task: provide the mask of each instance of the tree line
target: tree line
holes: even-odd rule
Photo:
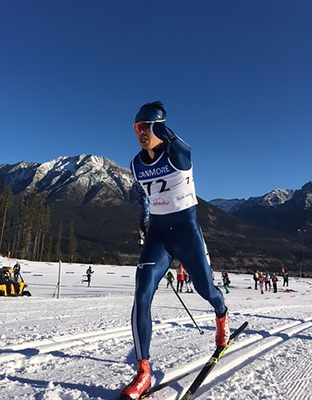
[[[50,208],[47,204],[47,193],[43,192],[39,194],[34,190],[26,195],[22,194],[14,196],[9,186],[3,186],[0,192],[0,253],[5,256],[9,255],[14,258],[29,259],[36,261],[55,261],[62,259],[69,261],[75,261],[77,248],[77,241],[75,235],[73,221],[70,221],[70,225],[67,229],[65,236],[63,222],[61,221],[58,235],[55,239],[50,230]]]

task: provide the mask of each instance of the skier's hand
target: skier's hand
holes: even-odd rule
[[[148,229],[149,223],[144,222],[140,222],[140,228],[138,234],[138,244],[140,248],[142,248],[144,244]]]
[[[140,222],[140,232],[141,230],[143,235],[144,235],[143,239],[145,238],[148,230],[149,224],[148,222]]]
[[[138,233],[139,238],[138,239],[138,244],[140,248],[142,248],[144,244],[145,239],[145,235],[143,231],[140,229]]]

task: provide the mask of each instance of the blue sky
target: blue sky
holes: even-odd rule
[[[135,114],[143,103],[156,100],[163,101],[168,114],[167,125],[192,146],[197,194],[205,200],[216,198],[245,198],[262,195],[276,188],[298,189],[311,179],[312,126],[312,0],[132,0],[0,0],[0,134],[2,147],[0,164],[13,164],[23,160],[44,162],[63,155],[93,154],[107,157],[125,168],[139,149],[132,128]]]

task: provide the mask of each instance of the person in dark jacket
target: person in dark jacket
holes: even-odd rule
[[[14,281],[15,280],[17,283],[20,273],[20,271],[21,267],[19,262],[17,261],[13,268]]]
[[[175,279],[173,274],[171,270],[172,269],[168,269],[166,276],[167,280],[167,289],[170,285],[171,283],[172,285]]]
[[[288,288],[289,280],[289,274],[286,270],[283,275],[283,286],[287,286]]]
[[[258,288],[259,274],[258,270],[255,270],[254,275],[253,273],[253,278],[255,282],[255,290],[259,289]]]
[[[274,273],[272,277],[273,292],[276,293],[277,291],[277,285],[278,279],[275,273]]]
[[[91,267],[90,265],[89,267],[86,271],[88,286],[89,288],[91,284],[91,277],[94,272]]]

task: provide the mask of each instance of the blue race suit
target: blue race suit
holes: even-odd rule
[[[197,203],[193,182],[191,156],[191,150],[189,146],[162,123],[153,123],[151,127],[152,133],[164,142],[155,150],[155,158],[151,160],[146,150],[142,150],[132,161],[131,168],[136,180],[135,187],[138,197],[138,206],[140,218],[140,223],[150,222],[148,231],[137,268],[136,277],[136,288],[132,314],[132,329],[137,359],[148,359],[152,331],[151,314],[151,305],[154,294],[160,281],[167,271],[174,258],[178,259],[189,274],[197,292],[211,304],[218,316],[222,316],[226,310],[222,293],[213,283],[211,270],[207,256],[207,251],[199,224],[197,220],[195,204]]]

